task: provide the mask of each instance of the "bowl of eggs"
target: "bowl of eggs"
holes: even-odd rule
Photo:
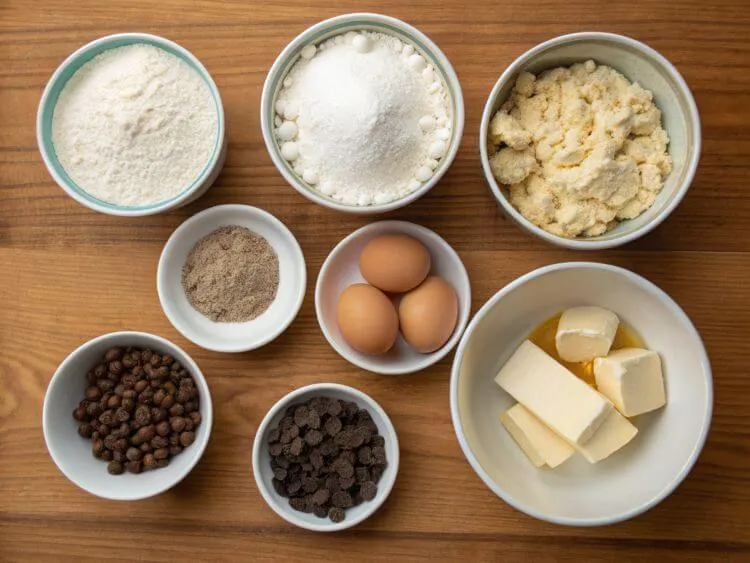
[[[322,266],[316,285],[315,298],[316,314],[323,334],[339,355],[360,368],[380,374],[404,374],[419,371],[441,360],[455,347],[468,321],[471,305],[471,289],[468,275],[461,259],[446,241],[429,229],[412,223],[400,221],[381,221],[362,227],[345,238],[333,249]]]

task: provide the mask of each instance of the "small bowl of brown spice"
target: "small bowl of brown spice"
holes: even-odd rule
[[[255,349],[273,340],[291,324],[300,309],[306,289],[306,273],[304,256],[293,234],[282,222],[267,212],[251,206],[233,204],[213,207],[193,216],[176,229],[165,245],[158,265],[157,288],[162,308],[173,326],[192,342],[204,348],[221,352],[241,352]]]

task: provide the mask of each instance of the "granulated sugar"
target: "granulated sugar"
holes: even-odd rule
[[[351,32],[330,39],[318,46],[309,45],[286,77],[276,103],[276,135],[284,158],[291,162],[295,171],[308,185],[337,201],[362,206],[385,203],[405,196],[431,178],[440,158],[445,155],[451,138],[450,106],[444,85],[432,66],[413,47],[390,35],[371,32]]]
[[[117,205],[140,206],[157,203],[178,195],[196,179],[208,162],[216,145],[218,132],[218,114],[210,89],[198,73],[178,57],[152,45],[134,44],[105,51],[82,66],[65,85],[55,107],[52,123],[52,139],[58,159],[70,177],[79,187],[100,200]]]

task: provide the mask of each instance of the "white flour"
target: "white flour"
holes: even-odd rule
[[[91,195],[108,203],[130,206],[141,206],[160,202],[177,195],[195,180],[207,163],[215,147],[218,131],[218,115],[211,92],[199,74],[178,57],[152,45],[135,44],[105,51],[81,67],[65,85],[56,104],[52,124],[52,139],[58,159],[74,182]]]
[[[450,143],[451,131],[448,96],[442,82],[431,65],[409,45],[392,36],[371,32],[351,32],[329,39],[317,47],[309,45],[285,79],[276,104],[276,134],[283,157],[290,161],[298,175],[314,189],[334,199],[348,204],[365,205],[385,203],[402,197],[429,180]]]

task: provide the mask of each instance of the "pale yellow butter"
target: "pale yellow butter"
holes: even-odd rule
[[[546,465],[552,468],[559,466],[573,455],[576,450],[556,434],[524,407],[520,403],[516,405],[501,415],[501,421],[512,437],[536,467]]]
[[[607,397],[622,414],[629,417],[636,416],[662,407],[666,401],[660,358],[657,353],[649,350],[634,348],[616,350],[604,358],[597,358],[594,362],[594,373],[598,390]]]
[[[495,378],[496,383],[556,433],[571,444],[584,444],[596,431],[612,409],[612,405],[609,401],[530,341],[525,340],[501,369]]]
[[[591,463],[596,463],[608,457],[625,446],[638,434],[638,429],[616,410],[612,409],[607,417],[591,438],[584,445],[576,445],[576,449]]]

